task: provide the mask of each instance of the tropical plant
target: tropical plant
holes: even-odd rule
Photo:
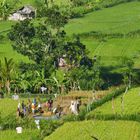
[[[58,31],[59,31],[61,27],[65,27],[64,26],[68,21],[68,16],[66,12],[60,10],[60,8],[56,5],[51,6],[53,7],[48,8],[46,12],[47,12],[47,18],[46,22]]]
[[[12,76],[14,72],[15,65],[12,58],[8,60],[5,56],[4,61],[4,65],[1,64],[0,69],[0,74],[1,80],[4,84],[4,86],[6,90],[6,91],[9,95],[11,89],[10,84],[12,80]]]
[[[6,20],[10,14],[14,9],[19,2],[19,0],[14,0],[11,2],[7,2],[6,0],[2,0],[4,1],[0,3],[0,18],[3,18],[1,19]]]

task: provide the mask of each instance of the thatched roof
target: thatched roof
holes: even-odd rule
[[[35,12],[35,8],[29,5],[25,5],[27,6],[24,6],[16,12],[19,12],[17,13],[24,14],[29,14],[33,12]]]

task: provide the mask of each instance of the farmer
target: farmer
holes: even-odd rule
[[[31,110],[32,104],[30,99],[28,99],[28,105],[27,103],[28,113],[32,113],[31,112],[32,108]]]
[[[19,117],[23,118],[24,116],[23,110],[21,110],[21,105],[19,101],[17,109],[17,117]]]
[[[41,103],[39,101],[37,108],[38,112],[42,114],[43,113],[45,112],[43,111]]]
[[[23,111],[24,116],[26,116],[27,112],[27,109],[25,104]]]
[[[53,104],[53,100],[51,99],[49,99],[46,106],[48,107],[48,111],[51,111],[52,109]]]
[[[51,99],[49,100],[50,106],[49,110],[51,111],[53,106],[53,100]]]
[[[32,108],[32,113],[35,114],[35,109],[36,107],[35,100],[33,100],[31,108]]]
[[[22,111],[24,115],[25,116],[26,116],[27,110],[26,106],[23,100],[21,106],[22,107]]]
[[[36,107],[37,103],[36,98],[34,98],[33,101],[33,102]]]
[[[75,101],[71,101],[70,109],[73,114],[78,115],[77,104],[77,102]]]
[[[25,106],[25,105],[23,100],[21,105],[22,109],[23,111]]]
[[[75,101],[77,105],[77,110],[79,113],[80,109],[81,102],[80,98],[76,97],[76,101]]]
[[[20,101],[18,104],[18,108],[20,111],[21,106]]]
[[[60,117],[62,113],[62,107],[59,106],[61,105],[57,105],[57,107],[53,109],[53,113],[57,116]]]
[[[20,111],[21,105],[19,101],[17,108],[17,117],[21,116],[20,115]]]
[[[49,101],[48,99],[47,104],[48,111],[50,111],[50,99]]]
[[[40,110],[42,107],[41,108],[41,103],[39,101],[37,108],[39,112]]]

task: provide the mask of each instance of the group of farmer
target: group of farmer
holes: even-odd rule
[[[17,116],[22,117],[22,118],[31,114],[35,115],[36,113],[40,113],[40,114],[44,113],[44,110],[42,109],[46,109],[47,111],[51,111],[53,106],[53,101],[52,99],[46,100],[48,101],[44,104],[43,105],[39,99],[38,100],[37,102],[36,98],[35,98],[31,101],[29,98],[27,103],[26,104],[23,100],[21,104],[19,101],[17,109]]]
[[[22,118],[26,116],[32,115],[34,116],[39,115],[48,116],[55,115],[59,117],[64,114],[68,114],[64,111],[65,106],[63,109],[61,105],[53,106],[53,100],[51,98],[44,103],[41,103],[40,99],[36,100],[38,99],[35,98],[31,101],[29,98],[27,103],[26,104],[23,100],[21,104],[19,101],[17,109],[17,115],[18,117],[22,117]],[[80,109],[79,108],[81,104],[81,100],[77,98],[73,100],[72,99],[70,106],[69,105],[69,110],[70,110],[72,114],[78,115]]]

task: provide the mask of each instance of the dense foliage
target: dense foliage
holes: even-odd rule
[[[96,57],[92,59],[88,57],[88,52],[85,45],[81,43],[80,38],[78,37],[69,38],[63,28],[67,21],[67,17],[59,8],[59,7],[54,5],[50,8],[48,8],[47,13],[47,19],[43,22],[35,26],[30,20],[25,20],[13,26],[8,36],[11,41],[13,41],[13,45],[12,45],[15,50],[23,55],[27,56],[35,62],[31,67],[27,68],[26,65],[19,69],[22,72],[16,80],[16,82],[23,83],[24,80],[24,85],[23,90],[25,91],[27,89],[31,91],[34,91],[43,85],[45,86],[52,86],[47,88],[51,90],[48,92],[61,92],[60,88],[65,88],[65,92],[72,89],[97,89],[101,87],[102,83],[100,79],[100,60]],[[65,76],[63,80],[60,85],[60,79],[56,79],[56,71],[60,69],[59,63],[62,58],[65,64],[63,72]],[[25,67],[28,72],[24,71]],[[32,74],[30,76],[30,70]],[[37,80],[37,77],[41,79]],[[35,68],[30,68],[33,66]],[[47,83],[49,80],[49,85]],[[88,84],[85,86],[86,82]]]

